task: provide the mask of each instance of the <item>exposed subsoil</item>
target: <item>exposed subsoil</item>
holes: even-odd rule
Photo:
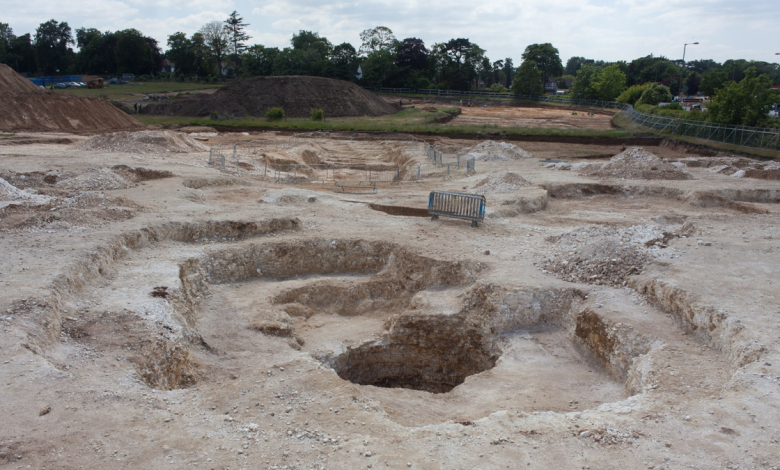
[[[396,113],[401,108],[383,100],[376,95],[350,82],[320,77],[298,76],[274,76],[249,78],[234,81],[212,94],[185,95],[168,103],[152,103],[144,107],[144,113],[163,115],[188,116],[207,116],[214,112],[239,118],[249,116],[264,118],[266,113],[270,108],[279,107],[283,109],[287,117],[310,117],[312,109],[322,109],[327,117],[368,116],[380,116]]]
[[[774,170],[771,164],[722,155],[706,157],[667,147],[647,148],[652,157],[625,162],[619,172],[592,177],[574,169],[581,163],[607,166],[623,146],[525,142],[521,149],[534,157],[477,161],[475,175],[456,173],[379,184],[377,194],[335,194],[332,183],[281,184],[248,169],[232,174],[207,165],[208,152],[83,151],[77,135],[66,145],[41,134],[39,142],[0,146],[0,328],[0,408],[0,466],[29,468],[531,468],[776,469],[780,438],[780,328],[777,323],[777,280],[780,274],[780,182],[749,173]],[[244,162],[255,169],[265,162],[388,166],[427,161],[418,144],[325,138],[284,146],[285,135],[269,134],[209,136],[210,146],[262,139],[266,146]],[[487,219],[476,229],[463,220],[425,218],[428,194],[434,189],[485,193],[488,203]],[[463,155],[481,141],[430,137],[448,155]],[[689,173],[694,179],[656,179],[657,165]],[[650,162],[650,172],[635,172],[636,163]]]
[[[11,132],[21,131],[78,132],[87,132],[117,130],[142,129],[143,125],[105,100],[75,97],[42,90],[4,64],[0,64],[0,107],[3,111],[0,115],[0,131]]]

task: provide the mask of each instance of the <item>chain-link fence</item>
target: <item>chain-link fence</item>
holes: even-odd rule
[[[640,126],[651,130],[662,135],[682,136],[719,142],[743,147],[773,150],[780,150],[780,129],[730,125],[652,115],[637,111],[629,104],[610,101],[576,99],[557,95],[533,95],[487,92],[427,89],[394,88],[367,88],[370,90],[381,93],[422,95],[448,98],[469,99],[534,101],[570,105],[594,107],[605,109],[616,109],[621,111],[623,117]]]

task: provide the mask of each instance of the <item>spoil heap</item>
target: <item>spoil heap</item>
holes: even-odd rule
[[[608,162],[602,165],[590,164],[583,170],[582,174],[604,178],[625,179],[670,180],[682,180],[695,179],[690,173],[670,163],[664,161],[650,152],[638,147],[632,147],[615,156]]]
[[[6,65],[0,63],[0,107],[3,111],[0,115],[0,131],[64,131],[68,132],[91,131],[99,131],[144,128],[142,124],[115,107],[107,101],[76,97],[57,93],[44,91]]]
[[[297,76],[272,76],[270,77],[256,77],[234,81],[212,94],[185,95],[171,102],[150,104],[144,108],[146,113],[162,115],[187,116],[208,116],[215,112],[222,116],[242,117],[246,116],[263,117],[270,108],[277,107],[284,109],[287,117],[309,117],[312,108],[323,109],[326,117],[363,116],[378,116],[392,114],[398,111],[398,107],[385,101],[376,95],[350,82],[319,77]]]
[[[501,172],[499,173],[495,173],[483,179],[474,185],[474,190],[484,193],[499,194],[515,192],[518,188],[530,185],[530,183],[517,173],[511,172]]]
[[[208,147],[185,134],[169,131],[139,131],[137,132],[120,132],[101,134],[88,139],[78,147],[84,150],[92,150],[108,152],[116,152],[151,153],[155,154],[162,153],[184,153],[208,151]]]
[[[513,144],[503,142],[485,141],[470,148],[464,157],[466,159],[473,158],[482,161],[506,161],[515,160],[523,158],[531,158],[532,154]]]

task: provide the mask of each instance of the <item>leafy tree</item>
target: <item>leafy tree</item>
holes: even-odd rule
[[[210,66],[210,53],[206,44],[206,40],[202,33],[198,32],[193,34],[191,38],[192,48],[192,53],[194,60],[195,73],[199,76],[205,76],[211,74],[214,69],[214,65]]]
[[[513,68],[513,60],[510,58],[505,58],[504,63],[504,67],[503,72],[505,76],[504,81],[506,87],[510,87],[512,83],[514,66]]]
[[[327,70],[329,58],[332,52],[333,46],[327,39],[314,32],[301,30],[298,34],[294,34],[291,40],[293,48],[289,53],[289,57],[285,64],[287,68],[285,74],[296,74],[314,76],[324,76]],[[279,74],[283,74],[280,70]]]
[[[218,21],[213,21],[203,25],[199,31],[203,38],[207,52],[216,60],[217,73],[221,78],[222,74],[223,57],[228,53],[229,42],[229,37],[227,29],[223,23]]]
[[[587,59],[583,57],[573,56],[567,61],[564,73],[568,75],[576,75],[577,71],[585,65],[594,65],[595,61],[592,59]]]
[[[673,95],[669,88],[659,83],[651,83],[647,84],[640,98],[636,104],[645,104],[656,105],[661,102],[668,102],[672,101]]]
[[[71,29],[66,22],[58,22],[53,19],[40,25],[36,30],[35,39],[35,45],[36,57],[39,71],[45,74],[62,73],[66,73],[71,65],[72,51],[69,51],[68,45],[74,43],[71,31]]]
[[[246,49],[246,43],[244,42],[252,38],[245,31],[245,27],[250,25],[243,22],[244,20],[242,17],[238,16],[237,12],[234,10],[225,21],[225,27],[227,31],[229,46],[229,51],[237,67],[240,69],[241,63],[240,56]]]
[[[188,39],[185,33],[181,32],[177,32],[167,37],[167,41],[168,49],[165,56],[168,60],[174,63],[176,72],[181,76],[191,75],[197,73],[195,65],[195,59],[192,41]]]
[[[598,76],[596,80],[595,87],[596,95],[598,99],[606,101],[612,101],[625,89],[626,77],[625,73],[622,72],[618,64],[613,64],[603,69]]]
[[[30,33],[26,34],[16,37],[12,40],[9,54],[8,55],[8,62],[17,72],[24,73],[35,73],[37,66],[35,50]]]
[[[655,57],[652,55],[633,60],[628,66],[627,71],[627,85],[631,85],[652,82],[664,82],[671,84],[673,80],[677,80],[679,86],[679,77],[683,74],[683,70],[673,62],[664,57]]]
[[[87,29],[81,28],[77,30],[77,43],[80,49],[77,55],[76,60],[77,69],[82,73],[95,74],[101,74],[116,73],[117,69],[116,60],[116,45],[118,38],[116,33],[109,32],[103,33],[95,29]]]
[[[327,76],[348,81],[356,81],[356,76],[358,58],[356,49],[350,44],[345,42],[334,47],[331,54],[330,61],[328,65]]]
[[[387,49],[379,49],[369,54],[367,58],[361,63],[363,74],[362,83],[369,86],[398,86],[402,84],[400,74],[400,70],[395,63],[396,56],[393,52]]]
[[[360,37],[362,44],[360,48],[361,55],[366,56],[373,52],[390,49],[397,41],[392,31],[388,28],[384,26],[377,26],[377,27],[365,30],[361,32]]]
[[[538,95],[543,93],[544,89],[542,80],[543,76],[543,72],[534,60],[524,60],[518,69],[513,82],[511,89],[514,94],[519,94]]]
[[[602,71],[600,67],[593,65],[583,65],[578,71],[572,84],[570,91],[574,98],[581,99],[599,99],[598,80]]]
[[[688,78],[685,83],[687,88],[687,94],[692,95],[698,93],[702,79],[701,75],[697,73],[692,73]]]
[[[152,58],[153,54],[145,38],[141,32],[135,29],[126,29],[116,33],[117,39],[115,50],[117,73],[131,73],[139,75],[148,73],[153,70],[154,66]]]
[[[500,83],[500,73],[504,67],[504,60],[499,60],[492,63],[492,77],[491,84]]]
[[[699,88],[702,93],[707,96],[714,96],[718,90],[724,87],[729,80],[726,71],[721,69],[713,69],[704,73]]]
[[[695,72],[699,74],[703,74],[708,71],[714,69],[720,68],[721,64],[713,60],[709,59],[705,59],[701,60],[697,60],[686,62],[686,68]]]
[[[534,44],[527,46],[522,56],[524,61],[530,60],[534,61],[539,69],[543,72],[542,85],[551,78],[562,75],[564,71],[558,49],[548,42],[543,44]]]
[[[0,22],[0,63],[10,63],[10,59],[12,43],[15,38],[13,31],[9,25],[9,24]]]
[[[428,64],[428,60],[429,52],[424,43],[423,40],[416,38],[407,38],[402,41],[397,50],[396,63],[399,67],[408,67],[417,70],[422,70],[426,68]]]
[[[241,56],[242,64],[242,77],[263,76],[269,76],[274,74],[274,63],[279,53],[279,48],[270,48],[260,45],[253,45],[246,50]]]
[[[624,90],[618,97],[616,101],[623,103],[627,103],[632,105],[636,104],[641,97],[647,86],[648,85],[632,85],[632,86]]]
[[[709,108],[709,119],[717,123],[753,126],[763,126],[767,121],[769,112],[774,104],[778,102],[778,96],[771,89],[771,79],[765,73],[757,76],[755,67],[750,67],[744,71],[744,78],[738,83],[732,82],[717,92],[715,99]]]

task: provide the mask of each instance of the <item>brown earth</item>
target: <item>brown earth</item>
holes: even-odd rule
[[[97,131],[142,129],[144,125],[118,109],[107,101],[88,98],[83,98],[47,92],[39,88],[4,64],[0,64],[0,127],[0,131],[46,131],[89,132]]]
[[[144,107],[144,113],[162,115],[185,116],[207,116],[216,111],[222,116],[242,117],[246,116],[263,117],[270,108],[277,107],[284,109],[287,117],[309,117],[313,108],[322,109],[326,117],[371,116],[380,116],[396,113],[401,108],[387,102],[376,95],[350,82],[319,77],[295,76],[275,76],[250,78],[235,81],[209,95],[184,95],[170,103],[152,103]]]

